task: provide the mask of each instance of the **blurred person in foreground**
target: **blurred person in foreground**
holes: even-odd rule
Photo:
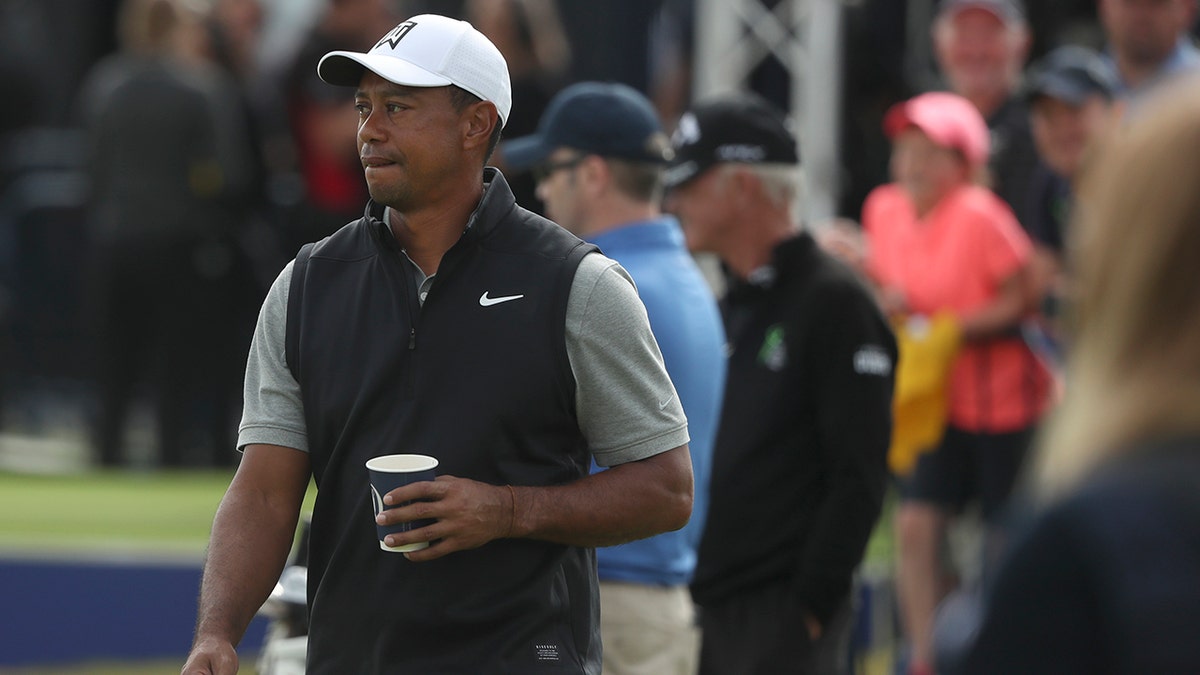
[[[1040,320],[1026,326],[1047,339],[1033,342],[1048,349],[1044,354],[1056,372],[1061,370],[1061,352],[1060,307],[1070,285],[1063,264],[1064,238],[1073,204],[1074,184],[1086,160],[1099,142],[1110,132],[1120,106],[1114,99],[1119,85],[1109,64],[1097,53],[1084,47],[1069,45],[1054,50],[1033,67],[1026,88],[1034,137],[1041,162],[1031,182],[1031,210],[1027,229],[1034,243],[1036,287],[1045,289]]]
[[[1019,471],[1032,434],[1048,403],[1049,374],[1020,337],[1019,325],[1035,307],[1031,271],[1032,245],[1006,204],[990,191],[971,181],[988,161],[988,130],[976,107],[962,97],[935,91],[895,105],[884,118],[884,128],[893,144],[891,170],[895,182],[875,189],[865,201],[862,220],[867,243],[867,268],[886,314],[895,321],[951,321],[957,327],[963,345],[951,368],[947,388],[948,402],[947,425],[939,446],[920,455],[911,474],[903,478],[896,522],[898,555],[897,582],[902,622],[911,648],[909,673],[933,673],[933,625],[936,607],[947,589],[940,553],[950,519],[972,501],[980,501],[984,523],[992,532]]]
[[[867,288],[853,271],[823,252],[798,223],[800,164],[796,141],[781,114],[758,97],[741,95],[699,104],[681,117],[673,138],[676,154],[667,173],[668,208],[680,218],[690,250],[718,254],[732,278],[721,305],[730,347],[726,388],[714,453],[707,519],[691,589],[701,612],[701,674],[845,673],[853,576],[881,510],[885,490],[896,350],[894,337]]]
[[[254,285],[237,240],[243,222],[238,207],[253,182],[253,162],[234,84],[208,61],[204,18],[181,0],[126,0],[119,13],[120,51],[95,65],[79,94],[88,141],[90,235],[94,249],[91,290],[97,330],[95,360],[100,404],[93,438],[100,463],[108,467],[126,463],[123,438],[141,383],[147,382],[156,413],[159,458],[162,465],[208,464],[231,465],[236,457],[231,447],[237,391],[236,364],[252,310],[244,302]],[[193,449],[203,444],[205,457]],[[239,323],[239,308],[247,320]]]
[[[1195,80],[1146,100],[1137,119],[1115,136],[1083,178],[1070,236],[1069,256],[1075,281],[1066,397],[1040,440],[1032,477],[1033,519],[1022,529],[996,579],[985,620],[965,672],[1083,674],[1200,673],[1200,647],[1195,638],[1200,606],[1200,347],[1200,227],[1200,152],[1200,85]]]
[[[511,92],[506,62],[492,43],[467,23],[436,15],[418,15],[388,31],[368,53],[331,51],[317,65],[323,81],[355,90],[359,149],[371,198],[362,217],[301,252],[281,273],[264,304],[247,363],[245,405],[238,443],[245,456],[216,514],[204,575],[194,645],[183,673],[233,673],[238,665],[235,645],[281,575],[310,476],[318,489],[308,540],[309,674],[491,672],[600,673],[599,610],[594,547],[617,544],[681,528],[691,513],[692,486],[686,420],[632,281],[620,266],[558,226],[517,206],[501,173],[486,165],[510,111]],[[412,483],[382,496],[389,508],[374,518],[365,461],[395,452],[424,452],[439,459],[437,480]],[[434,522],[378,540],[376,527],[426,519]],[[402,554],[380,549],[419,543],[429,547]],[[592,459],[610,470],[588,475]]]
[[[1200,50],[1193,44],[1190,31],[1196,19],[1197,0],[1097,0],[1097,10],[1107,41],[1106,53],[1119,77],[1122,96],[1137,97],[1176,75],[1200,68]]]
[[[696,672],[700,647],[695,612],[688,588],[696,563],[696,552],[705,519],[709,471],[725,376],[724,333],[716,301],[698,266],[689,254],[677,221],[661,213],[662,172],[672,151],[653,106],[645,96],[624,84],[585,82],[566,88],[552,100],[535,134],[503,143],[502,148],[514,168],[533,166],[546,215],[617,260],[633,277],[687,418],[694,480],[693,516],[685,528],[640,541],[597,549],[604,655],[603,672],[608,675],[685,675]]]
[[[932,26],[934,54],[948,90],[969,100],[985,119],[990,133],[989,155],[984,182],[1009,205],[1021,223],[1025,223],[1028,206],[1028,187],[1037,159],[1031,135],[1027,108],[1021,96],[1021,77],[1030,49],[1032,37],[1020,0],[942,0]]]

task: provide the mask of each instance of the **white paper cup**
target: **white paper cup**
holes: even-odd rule
[[[407,503],[384,506],[383,497],[391,491],[404,485],[416,482],[431,481],[436,478],[437,459],[429,456],[416,454],[395,454],[376,457],[366,462],[370,480],[371,497],[375,516],[390,508],[397,508]],[[423,519],[409,522],[390,525],[376,525],[380,549],[392,552],[409,552],[427,548],[430,542],[421,542],[400,546],[389,546],[384,543],[386,535],[409,531],[432,524],[435,520]]]

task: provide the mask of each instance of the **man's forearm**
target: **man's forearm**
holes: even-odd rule
[[[690,458],[686,445],[653,457],[601,471],[568,485],[547,487],[516,487],[513,536],[545,540],[574,546],[593,547],[614,545],[681,528],[687,523],[691,513],[693,490]]]
[[[241,639],[249,623],[268,596],[278,579],[291,548],[298,519],[298,505],[272,503],[264,493],[239,486],[236,481],[223,499],[216,515],[203,575],[195,639],[216,638],[236,645]]]
[[[426,548],[404,554],[413,562],[431,561],[456,551],[475,548],[495,539],[527,538],[580,547],[595,547],[619,544],[683,527],[690,517],[692,501],[692,470],[686,444],[655,456],[610,468],[562,486],[523,486],[493,485],[453,476],[439,476],[436,481],[411,483],[385,494],[383,503],[402,505],[384,510],[375,522],[384,525],[430,518],[434,523],[425,527],[389,535],[387,545],[396,546],[419,542],[433,542]]]

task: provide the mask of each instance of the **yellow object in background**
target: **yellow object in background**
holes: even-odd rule
[[[893,435],[888,457],[889,466],[894,475],[905,476],[912,471],[920,454],[936,447],[941,440],[946,425],[948,404],[947,387],[951,368],[958,353],[961,342],[961,332],[956,318],[947,312],[930,317],[915,315],[900,318],[894,323],[899,355],[893,404]]]

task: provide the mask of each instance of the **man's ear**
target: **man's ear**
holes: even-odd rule
[[[598,194],[607,188],[611,181],[611,170],[607,160],[597,155],[587,155],[581,162],[576,171],[580,178],[579,182],[590,192]]]
[[[1031,29],[1028,24],[1022,22],[1017,26],[1010,29],[1013,31],[1011,39],[1014,41],[1013,47],[1014,51],[1014,58],[1018,71],[1024,69],[1026,63],[1032,50],[1034,37]]]
[[[498,111],[492,103],[484,101],[479,101],[470,105],[464,113],[463,118],[463,140],[465,149],[473,149],[479,147],[486,149],[496,125],[500,124]]]
[[[733,164],[727,170],[726,179],[731,189],[726,194],[732,199],[740,199],[744,198],[751,202],[759,201],[763,193],[763,185],[758,175],[743,165]]]

